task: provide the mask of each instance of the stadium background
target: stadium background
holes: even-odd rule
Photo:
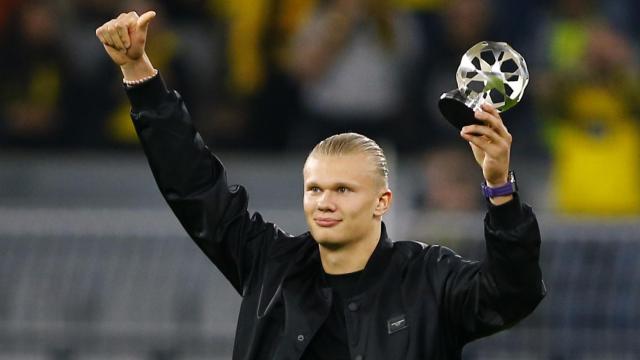
[[[125,9],[156,9],[160,15],[151,26],[149,54],[170,85],[182,93],[204,138],[229,167],[230,181],[245,184],[251,195],[251,208],[293,233],[305,231],[301,208],[301,167],[306,151],[329,131],[349,129],[371,135],[383,145],[391,162],[391,182],[395,197],[394,209],[386,220],[393,238],[444,244],[469,257],[481,258],[483,205],[478,186],[481,176],[466,146],[438,114],[434,105],[440,93],[455,87],[454,74],[462,52],[480,40],[506,40],[526,57],[532,80],[521,104],[504,115],[514,139],[512,164],[518,175],[523,198],[537,210],[543,235],[542,268],[550,292],[533,315],[511,330],[467,346],[464,359],[638,359],[640,328],[640,151],[639,28],[635,22],[640,6],[636,0],[597,1],[417,0],[377,1],[357,25],[343,27],[345,19],[335,11],[351,1],[271,0],[110,1],[106,0],[3,0],[0,8],[0,359],[230,359],[239,297],[184,234],[157,191],[130,124],[119,72],[109,61],[93,33],[98,26]],[[328,33],[341,39],[335,49],[322,48]]]

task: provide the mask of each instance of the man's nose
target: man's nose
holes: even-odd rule
[[[324,191],[322,195],[320,196],[318,200],[317,205],[318,210],[323,211],[334,211],[335,209],[335,205],[333,201],[332,196],[330,191]]]

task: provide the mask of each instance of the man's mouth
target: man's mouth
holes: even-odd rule
[[[314,222],[319,226],[322,227],[332,227],[338,224],[341,220],[334,219],[330,218],[314,218]]]

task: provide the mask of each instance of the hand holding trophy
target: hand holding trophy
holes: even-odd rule
[[[495,106],[498,112],[502,112],[516,105],[522,97],[529,80],[529,75],[526,63],[522,56],[505,42],[499,42],[483,41],[470,48],[463,56],[456,75],[458,88],[442,94],[438,103],[440,111],[451,124],[460,130],[463,126],[482,123],[474,118],[474,112],[486,103]]]

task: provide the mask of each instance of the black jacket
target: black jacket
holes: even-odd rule
[[[160,76],[144,84],[127,90],[132,106],[132,118],[159,189],[188,234],[225,276],[242,297],[234,348],[233,359],[299,359],[306,347],[329,313],[332,295],[323,278],[318,246],[309,233],[293,237],[256,214],[250,216],[247,210],[248,197],[243,186],[228,186],[223,165],[208,149],[192,125],[189,115],[179,95],[166,89]],[[530,208],[522,204],[516,199],[500,207],[491,206],[485,220],[486,258],[479,262],[464,259],[445,247],[404,241],[392,242],[383,229],[381,238],[358,283],[357,295],[345,301],[345,314],[350,351],[354,359],[460,359],[463,345],[472,340],[512,326],[535,308],[545,293],[538,262],[540,237],[536,220]]]

